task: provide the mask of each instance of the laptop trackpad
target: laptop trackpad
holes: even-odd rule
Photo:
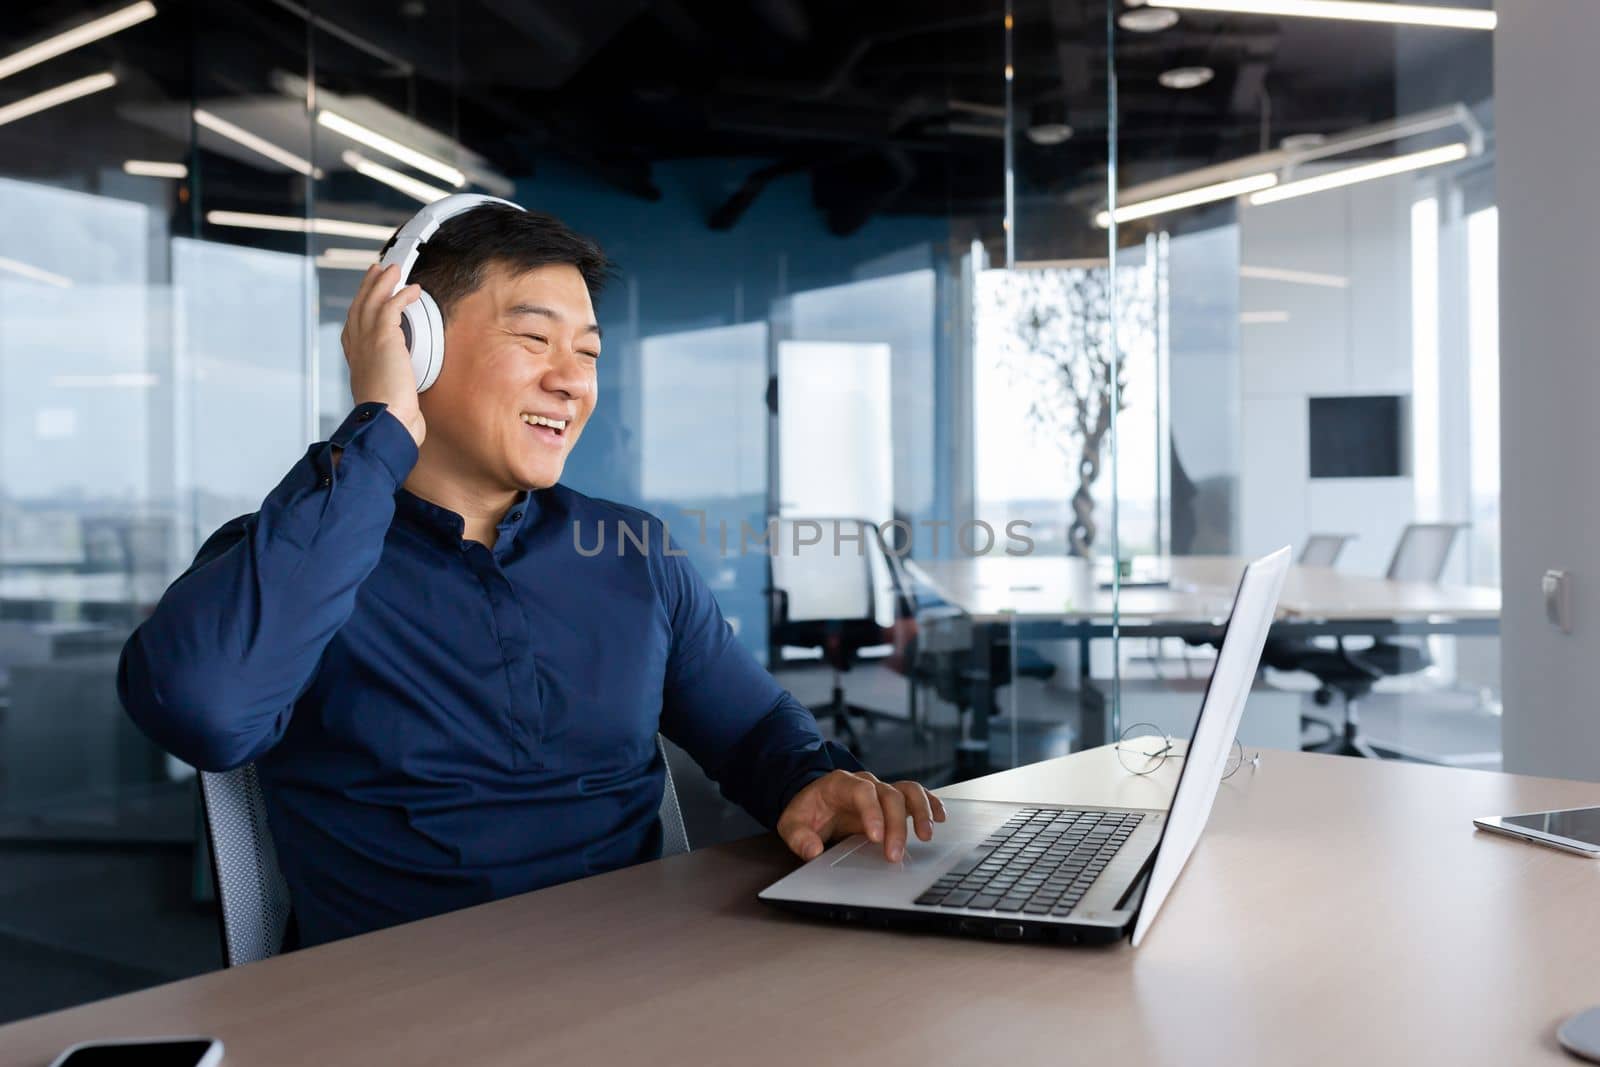
[[[904,858],[898,863],[890,863],[884,857],[882,845],[865,839],[852,850],[831,865],[836,868],[875,871],[885,873],[916,872],[931,872],[936,868],[949,864],[961,853],[972,848],[974,843],[969,840],[937,840],[925,843],[911,837],[907,842]]]

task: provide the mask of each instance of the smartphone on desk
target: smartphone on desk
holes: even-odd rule
[[[52,1062],[51,1067],[214,1067],[222,1062],[223,1046],[220,1041],[205,1037],[190,1036],[169,1038],[87,1041],[71,1046]]]

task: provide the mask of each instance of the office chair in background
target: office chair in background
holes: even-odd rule
[[[777,549],[771,558],[769,661],[775,667],[784,665],[783,648],[817,650],[832,672],[831,699],[827,705],[812,709],[819,719],[830,717],[839,740],[859,755],[864,753],[862,739],[852,720],[853,715],[870,726],[875,719],[896,716],[847,701],[842,678],[861,659],[864,650],[894,645],[896,622],[910,617],[912,608],[900,582],[899,572],[876,524],[860,518],[785,518],[776,520]],[[812,533],[820,527],[821,539],[813,545],[799,542],[797,525]]]
[[[288,886],[281,873],[267,821],[264,801],[255,765],[250,764],[225,772],[199,772],[202,806],[216,892],[224,963],[229,968],[276,956],[281,949],[291,910]],[[689,852],[689,843],[666,753],[658,736],[658,746],[665,770],[664,791],[659,813],[663,831],[662,857]]]
[[[1348,649],[1342,636],[1331,649],[1308,641],[1268,640],[1262,662],[1276,670],[1309,672],[1320,684],[1313,698],[1320,707],[1330,704],[1335,693],[1343,698],[1343,722],[1341,726],[1315,719],[1309,721],[1326,727],[1331,735],[1328,741],[1308,747],[1313,751],[1378,758],[1386,754],[1360,733],[1358,704],[1381,679],[1418,673],[1433,664],[1425,641],[1404,641],[1379,638],[1368,648],[1357,650]],[[1413,523],[1405,527],[1385,576],[1391,581],[1438,582],[1453,546],[1465,523]]]
[[[1346,546],[1357,535],[1345,534],[1312,534],[1308,538],[1300,553],[1297,563],[1302,566],[1333,567]]]

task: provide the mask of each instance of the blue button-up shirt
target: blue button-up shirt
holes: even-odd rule
[[[559,487],[528,493],[503,517],[493,549],[464,539],[461,517],[399,488],[417,459],[417,446],[399,421],[377,404],[358,406],[329,442],[313,446],[254,514],[232,521],[212,536],[124,647],[118,689],[129,715],[156,741],[197,768],[219,770],[257,762],[272,830],[304,944],[316,943],[616,868],[659,855],[663,769],[655,739],[658,731],[685,748],[729,797],[771,827],[794,792],[835,766],[857,767],[846,752],[822,741],[812,714],[781,689],[734,637],[705,584],[651,515]]]

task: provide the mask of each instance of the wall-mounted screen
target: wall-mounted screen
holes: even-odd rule
[[[1406,398],[1397,395],[1309,397],[1309,454],[1311,478],[1373,478],[1405,476]]]

